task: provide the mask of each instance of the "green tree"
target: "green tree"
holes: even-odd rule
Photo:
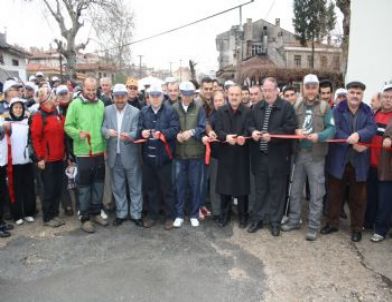
[[[336,21],[336,16],[334,11],[335,7],[333,2],[328,3],[327,0],[294,0],[294,12],[293,25],[299,40],[303,46],[307,46],[311,44],[312,51],[311,56],[311,68],[314,69],[315,53],[315,42],[322,39],[335,27]]]

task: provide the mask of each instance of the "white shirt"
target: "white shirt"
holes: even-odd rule
[[[120,154],[120,138],[121,128],[123,120],[124,114],[125,109],[122,109],[120,112],[117,108],[116,110],[117,122],[117,131],[118,135],[117,140],[117,154]]]
[[[185,112],[187,112],[189,105],[186,105],[182,104],[182,106]]]

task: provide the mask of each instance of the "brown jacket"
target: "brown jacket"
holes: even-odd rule
[[[392,151],[388,150],[383,150],[381,154],[381,157],[379,162],[378,171],[378,177],[380,181],[392,181]],[[384,134],[384,138],[391,138],[392,140],[392,120],[388,125]]]

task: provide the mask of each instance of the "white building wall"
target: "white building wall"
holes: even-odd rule
[[[3,54],[4,62],[5,63],[0,65],[1,68],[8,71],[17,71],[21,80],[26,81],[27,77],[26,68],[27,60],[6,52],[2,52]],[[19,66],[13,66],[12,59],[18,60],[19,64]]]
[[[366,84],[367,88],[365,92],[365,101],[369,102],[372,95],[380,90],[385,82],[392,80],[392,58],[391,54],[392,46],[392,36],[391,32],[392,26],[392,20],[391,16],[392,8],[392,0],[353,0],[351,3],[351,9],[350,40],[348,60],[348,65],[346,77],[346,83],[355,80],[359,80]]]

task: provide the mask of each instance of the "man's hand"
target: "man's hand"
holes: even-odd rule
[[[369,148],[366,146],[358,144],[354,144],[353,147],[354,150],[360,153],[365,151]]]
[[[271,141],[271,137],[269,133],[263,133],[261,137],[261,140],[265,142],[269,142]]]
[[[358,143],[360,139],[359,134],[356,132],[352,134],[347,138],[347,143],[350,144],[352,144],[353,145]]]
[[[254,141],[259,141],[261,138],[261,131],[255,130],[252,132],[252,137]]]
[[[217,139],[217,135],[212,129],[208,134],[209,138],[213,139]]]
[[[202,143],[205,145],[207,145],[208,142],[210,142],[210,138],[207,136],[203,136],[202,139]]]
[[[109,137],[117,137],[118,136],[118,132],[113,129],[108,129],[108,133]]]
[[[80,131],[79,135],[82,140],[86,139],[89,134],[89,132],[84,131]]]
[[[192,136],[192,132],[191,130],[187,130],[183,132],[182,135],[183,139],[186,141],[188,141]]]
[[[149,138],[150,134],[150,130],[143,130],[141,133],[142,138],[146,138],[145,139]]]
[[[42,160],[38,162],[37,165],[40,170],[44,170],[45,168],[45,162],[46,161]]]
[[[304,136],[304,129],[296,129],[295,132],[296,135],[300,136]]]
[[[181,132],[177,134],[177,141],[181,143],[185,142],[184,141],[183,137],[183,133]]]
[[[231,145],[235,145],[236,143],[236,139],[237,135],[232,134],[230,135],[226,135],[226,142],[230,144]]]
[[[129,133],[123,132],[121,132],[120,135],[120,140],[123,141],[130,141],[131,139],[128,134]]]
[[[4,122],[2,125],[4,129],[9,131],[11,129],[11,125],[10,122]]]
[[[392,146],[392,142],[391,138],[385,138],[383,141],[383,148],[391,148]]]
[[[152,136],[156,139],[159,140],[159,139],[161,132],[159,131],[155,131]]]
[[[317,133],[311,133],[313,134],[309,134],[307,137],[307,140],[311,141],[313,143],[317,143],[319,138]]]

